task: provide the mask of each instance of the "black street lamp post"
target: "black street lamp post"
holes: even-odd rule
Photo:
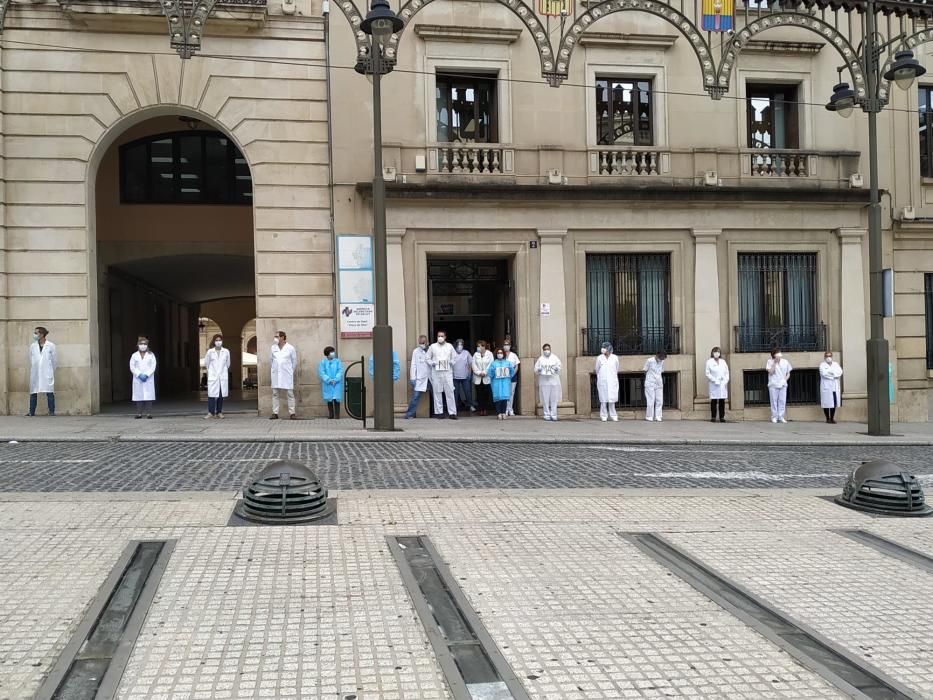
[[[889,369],[889,345],[884,332],[884,307],[882,273],[883,248],[878,170],[877,115],[884,107],[886,101],[881,94],[882,80],[893,81],[902,89],[908,89],[915,79],[926,72],[906,46],[906,36],[901,34],[886,41],[877,32],[875,0],[866,0],[864,7],[863,35],[858,58],[865,75],[865,96],[860,96],[845,82],[838,83],[826,108],[848,118],[857,105],[868,115],[870,200],[869,205],[869,288],[870,336],[867,342],[868,433],[874,436],[890,436]],[[883,50],[899,42],[904,48],[895,52],[895,60],[888,71],[881,75],[880,58]]]
[[[402,29],[404,23],[390,8],[387,0],[373,0],[370,11],[361,23],[361,30],[371,37],[371,47],[368,56],[361,56],[356,66],[358,72],[371,76],[373,88],[373,117],[374,149],[373,206],[375,321],[373,330],[374,394],[374,431],[394,431],[392,331],[388,318],[388,294],[385,185],[383,177],[381,121],[381,76],[392,71],[392,62],[385,60],[386,44],[391,36]]]

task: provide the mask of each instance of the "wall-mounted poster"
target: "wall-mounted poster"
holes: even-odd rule
[[[337,246],[339,316],[340,338],[371,338],[374,319],[373,248],[372,237],[368,235],[337,235]]]

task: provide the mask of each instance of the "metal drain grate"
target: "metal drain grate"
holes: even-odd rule
[[[834,530],[835,533],[859,543],[868,546],[885,555],[894,558],[933,574],[933,558],[915,550],[864,530]]]
[[[484,627],[450,572],[427,537],[411,536],[390,537],[386,538],[399,567],[402,578],[431,643],[454,700],[530,700],[522,685]]]
[[[821,635],[773,609],[749,591],[719,575],[669,542],[654,533],[617,533],[644,553],[788,653],[804,666],[814,672],[851,697],[875,700],[922,700],[922,696],[892,679],[863,660],[838,647]]]
[[[125,667],[174,546],[174,541],[133,541],[126,548],[102,586],[72,638],[36,695],[36,700],[102,700],[114,697]]]

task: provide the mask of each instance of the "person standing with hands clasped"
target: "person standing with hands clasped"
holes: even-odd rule
[[[33,341],[29,347],[30,365],[30,394],[28,416],[34,416],[36,411],[39,393],[46,393],[49,416],[55,416],[54,375],[57,364],[57,352],[55,344],[47,340],[48,330],[41,326],[34,329]]]
[[[274,420],[279,418],[281,393],[286,393],[289,416],[292,420],[296,419],[296,403],[294,387],[295,375],[298,368],[297,352],[293,346],[286,341],[287,336],[284,331],[278,331],[275,336],[270,355],[271,366],[272,412],[270,419]]]
[[[542,353],[536,361],[534,367],[534,372],[538,377],[539,393],[543,411],[544,421],[557,421],[557,406],[561,399],[561,384],[560,380],[561,362],[559,358],[552,353],[550,345],[546,343],[542,347]]]
[[[773,349],[770,358],[765,365],[769,376],[768,383],[771,411],[771,423],[779,422],[786,423],[785,411],[786,407],[787,386],[792,369],[791,365],[782,355],[780,349]]]
[[[328,419],[340,419],[340,405],[342,397],[344,368],[342,362],[337,356],[335,348],[331,346],[326,346],[323,351],[324,356],[319,365],[319,377],[321,381],[322,397],[328,408]]]
[[[135,419],[141,419],[145,411],[147,419],[152,419],[151,406],[155,399],[155,383],[153,377],[157,367],[157,362],[154,354],[148,349],[149,339],[145,336],[138,336],[138,350],[132,354],[129,363],[129,368],[133,376],[132,387],[132,399],[136,403],[137,411]]]
[[[452,373],[456,352],[452,345],[446,343],[446,334],[443,330],[437,333],[437,342],[431,345],[426,354],[425,360],[432,369],[431,374],[431,381],[433,392],[435,418],[442,418],[444,410],[444,400],[446,399],[447,409],[450,419],[457,420],[457,408]]]
[[[843,373],[841,366],[833,361],[832,352],[828,351],[824,355],[824,360],[819,367],[819,371],[821,379],[820,383],[821,403],[827,423],[835,424],[835,411],[841,404],[841,384],[839,380]]]
[[[646,421],[662,422],[663,394],[663,364],[667,354],[662,351],[646,361],[643,370],[645,374],[644,387],[646,402]]]
[[[508,416],[508,401],[512,394],[512,380],[516,371],[515,367],[507,358],[503,347],[496,349],[496,358],[489,368],[489,374],[491,378],[492,395],[498,420],[505,420]]]
[[[605,341],[601,347],[601,353],[595,364],[595,370],[597,378],[597,389],[600,406],[600,420],[606,422],[610,416],[613,421],[618,421],[616,406],[619,396],[619,382],[618,378],[619,366],[618,357],[613,354],[611,344]]]
[[[418,344],[413,351],[410,364],[410,377],[413,393],[405,414],[406,419],[415,418],[418,404],[421,397],[428,389],[430,369],[426,361],[426,355],[428,347],[426,336],[422,335],[418,339]]]
[[[495,359],[492,352],[488,349],[486,341],[480,340],[477,344],[476,351],[473,356],[472,364],[473,382],[476,388],[476,401],[478,405],[480,416],[485,416],[487,409],[491,403],[491,383],[490,368]]]
[[[212,347],[207,352],[205,358],[205,367],[208,379],[208,413],[204,419],[218,418],[223,419],[223,401],[229,394],[229,372],[231,363],[229,350],[223,347],[223,338],[221,334],[215,334],[212,340]]]
[[[718,410],[719,422],[725,423],[725,403],[728,396],[728,385],[730,378],[728,366],[721,356],[721,349],[717,346],[711,349],[710,358],[706,361],[705,374],[708,382],[711,416],[711,422],[716,422]]]

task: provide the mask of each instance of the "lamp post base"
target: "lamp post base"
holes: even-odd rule
[[[395,432],[392,368],[392,328],[388,325],[374,325],[373,332],[374,380],[373,429],[379,432]]]
[[[887,339],[869,339],[866,344],[868,392],[868,434],[874,436],[887,436],[891,435],[890,416],[890,406],[889,345]]]

